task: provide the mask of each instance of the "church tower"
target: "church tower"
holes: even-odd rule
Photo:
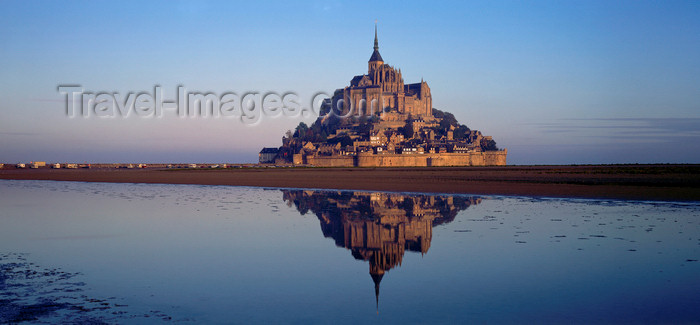
[[[378,50],[377,26],[375,21],[375,31],[374,46],[374,50],[369,60],[368,65],[368,73],[371,77],[373,75],[373,71],[376,71],[384,62]]]

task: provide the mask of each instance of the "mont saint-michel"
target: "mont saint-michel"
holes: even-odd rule
[[[426,81],[409,84],[404,83],[401,70],[385,63],[379,51],[376,25],[373,51],[369,59],[367,73],[353,77],[348,86],[336,90],[331,98],[325,99],[321,109],[321,115],[310,127],[302,121],[293,132],[289,130],[282,140],[282,146],[278,148],[263,148],[259,156],[259,162],[329,167],[441,166],[467,166],[506,165],[507,149],[499,149],[491,136],[484,136],[480,131],[471,129],[457,121],[453,114],[433,108],[431,90]]]

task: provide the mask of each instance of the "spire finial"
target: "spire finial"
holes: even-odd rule
[[[373,270],[372,268],[373,268],[371,264],[370,265],[370,274],[372,278],[375,285],[375,290],[376,306],[377,314],[379,314],[378,303],[379,305],[379,295],[380,283],[384,275],[384,270],[380,269],[382,268],[377,268],[377,270]]]
[[[368,62],[375,62],[370,65],[369,69],[371,75],[371,71],[378,66],[382,64],[380,64],[376,63],[379,62],[383,63],[383,60],[378,50],[379,46],[378,45],[377,26],[376,19],[375,21],[375,33],[374,46],[374,50]]]
[[[375,51],[378,50],[378,45],[377,28],[377,20],[375,20],[375,34],[374,45],[374,49]]]
[[[378,282],[376,283],[375,284],[375,288],[376,306],[376,313],[379,314],[378,306],[379,300],[379,282]]]

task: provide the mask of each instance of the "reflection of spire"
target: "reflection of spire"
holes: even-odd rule
[[[379,313],[378,310],[379,295],[380,283],[384,275],[383,271],[380,272],[382,273],[371,273],[371,276],[375,285],[376,306],[377,314]]]
[[[293,203],[302,215],[310,210],[319,218],[323,235],[334,239],[337,246],[349,249],[354,258],[369,262],[369,273],[375,285],[376,308],[378,312],[380,282],[386,272],[400,265],[405,251],[418,252],[422,255],[428,252],[432,236],[432,228],[437,225],[448,223],[453,221],[458,212],[482,201],[477,197],[430,196],[422,195],[408,196],[391,193],[369,193],[361,192],[282,190],[284,201]]]

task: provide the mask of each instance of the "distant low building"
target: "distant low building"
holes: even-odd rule
[[[279,148],[264,148],[260,151],[259,156],[259,163],[274,163],[277,156],[279,152]]]

